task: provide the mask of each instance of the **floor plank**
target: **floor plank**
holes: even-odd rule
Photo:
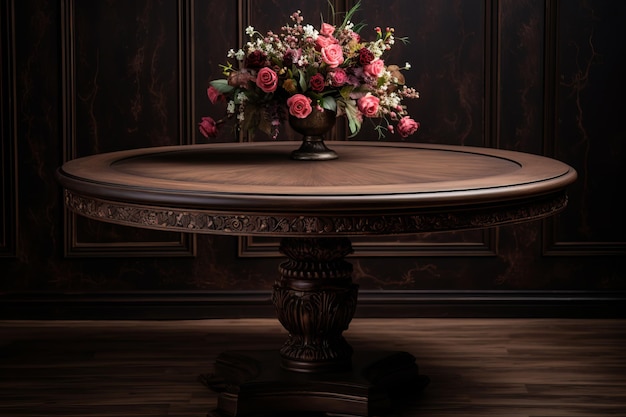
[[[553,417],[626,416],[626,320],[530,319],[355,319],[345,334],[355,349],[404,350],[416,356],[421,372],[432,380],[425,391],[401,412],[401,416],[450,417],[454,416]],[[278,349],[287,335],[281,326],[273,319],[240,319],[235,320],[157,321],[0,321],[0,416],[30,417],[49,416],[118,417],[158,416],[201,417],[216,406],[216,395],[198,381],[199,374],[211,372],[214,360],[221,351],[236,349]]]

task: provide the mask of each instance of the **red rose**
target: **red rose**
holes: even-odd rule
[[[404,116],[398,123],[398,132],[401,137],[405,138],[410,135],[416,132],[419,128],[420,124],[408,116]]]
[[[365,48],[361,48],[359,51],[359,61],[362,66],[369,64],[373,59],[374,61],[374,56],[372,52],[369,49]]]
[[[199,125],[199,129],[202,135],[207,138],[212,137],[217,137],[218,131],[217,124],[213,118],[209,117],[202,117],[201,122]]]
[[[225,100],[225,96],[221,93],[214,87],[210,85],[207,89],[207,95],[212,104],[214,104],[218,101],[223,101]]]
[[[255,50],[246,57],[245,62],[245,67],[250,68],[254,68],[254,69],[263,67],[267,65],[267,55],[263,52],[259,50]]]
[[[287,99],[287,104],[291,115],[298,118],[305,118],[312,112],[312,108],[311,104],[312,100],[302,94],[296,94]]]
[[[316,92],[320,92],[324,90],[325,84],[325,80],[323,75],[319,73],[317,73],[311,77],[309,81],[309,84],[312,90]]]
[[[277,87],[278,83],[278,76],[275,71],[268,67],[265,67],[260,69],[257,75],[256,82],[257,86],[266,93],[270,93],[275,91]]]

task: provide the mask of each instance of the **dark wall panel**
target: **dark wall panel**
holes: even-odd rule
[[[13,4],[9,2],[2,2],[0,9],[0,28],[2,35],[0,39],[0,130],[2,137],[2,141],[0,145],[0,174],[2,178],[0,186],[0,257],[14,257],[16,253],[17,237],[16,230],[17,216],[16,175],[15,155],[17,142],[15,126],[16,122],[16,110],[15,106],[16,94],[15,52],[15,34],[12,19],[14,15]]]
[[[558,21],[560,38],[558,55],[559,61],[558,108],[554,147],[557,156],[569,161],[579,172],[580,178],[572,193],[572,202],[578,210],[570,210],[563,215],[567,222],[560,230],[560,240],[598,247],[599,252],[609,248],[624,250],[626,242],[624,216],[626,205],[619,190],[626,179],[624,164],[626,157],[626,127],[622,121],[623,105],[618,104],[622,101],[624,91],[622,77],[626,62],[626,48],[622,40],[626,31],[615,17],[626,12],[626,4],[611,2],[561,2]]]
[[[327,1],[305,2],[247,0],[211,1],[185,0],[150,1],[2,0],[1,36],[2,114],[2,193],[0,265],[0,297],[5,306],[17,306],[24,317],[52,311],[70,300],[96,306],[136,305],[136,315],[159,316],[155,305],[196,316],[205,302],[212,314],[254,314],[254,309],[237,310],[243,305],[256,306],[271,289],[279,259],[276,239],[198,236],[133,229],[83,219],[64,211],[61,191],[54,179],[54,170],[67,159],[113,150],[207,142],[195,126],[203,115],[220,116],[222,109],[209,103],[205,93],[210,79],[218,78],[228,50],[238,48],[248,39],[243,30],[250,24],[260,31],[279,29],[298,8],[308,23],[319,26],[321,16],[330,16]],[[405,74],[408,84],[420,91],[421,98],[408,103],[411,115],[422,124],[418,135],[411,141],[505,148],[555,157],[577,168],[580,178],[571,188],[569,209],[553,219],[481,231],[429,234],[399,238],[355,239],[354,276],[373,306],[401,305],[405,312],[420,311],[418,303],[444,299],[446,308],[468,305],[467,314],[481,311],[482,301],[507,307],[507,296],[548,310],[554,293],[569,301],[573,291],[583,300],[622,300],[625,289],[626,228],[619,184],[624,183],[625,137],[619,102],[626,91],[620,80],[626,66],[623,42],[626,29],[619,19],[626,7],[608,0],[571,1],[541,0],[419,0],[362,1],[362,10],[353,20],[368,23],[362,34],[367,39],[375,26],[394,27],[397,37],[408,37],[408,44],[396,43],[386,61],[411,66]],[[224,128],[216,141],[269,140],[260,134],[248,137]],[[356,139],[379,140],[372,128],[366,126]],[[331,138],[346,141],[346,127],[339,123]],[[336,11],[346,11],[355,1],[333,0]],[[293,138],[293,132],[285,127],[278,140]],[[191,299],[200,307],[186,311]],[[487,314],[499,315],[496,307]],[[432,314],[447,314],[441,308]]]

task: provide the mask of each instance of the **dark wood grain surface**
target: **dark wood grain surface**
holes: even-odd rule
[[[345,335],[357,350],[379,349],[404,350],[416,356],[422,372],[431,378],[431,383],[422,394],[401,410],[399,416],[458,417],[538,417],[588,417],[623,416],[626,409],[626,337],[624,320],[521,319],[355,319]],[[286,337],[282,328],[274,319],[143,322],[135,321],[102,322],[84,321],[0,321],[0,417],[74,416],[87,417],[128,417],[151,416],[203,417],[216,403],[216,395],[198,381],[198,374],[211,371],[217,354],[229,349],[277,349]]]
[[[487,227],[518,221],[543,218],[561,211],[567,204],[566,187],[576,179],[576,170],[561,162],[537,155],[495,149],[403,143],[337,142],[332,145],[341,157],[336,161],[293,161],[288,156],[298,144],[285,142],[179,146],[141,149],[94,155],[69,161],[57,171],[57,178],[66,190],[66,207],[89,218],[138,227],[201,233],[284,236],[390,234],[405,234]]]
[[[150,202],[157,204],[184,204],[181,194],[196,197],[195,202],[214,209],[219,208],[235,212],[253,204],[259,210],[271,205],[283,204],[282,211],[286,213],[303,211],[315,204],[316,209],[350,207],[365,209],[374,205],[378,208],[399,207],[419,208],[424,206],[466,204],[532,196],[564,188],[576,179],[576,172],[564,163],[542,156],[496,149],[460,146],[428,145],[394,142],[328,142],[339,153],[340,159],[331,161],[293,161],[288,154],[299,145],[294,142],[274,142],[201,145],[150,148],[95,155],[66,162],[59,172],[60,183],[71,189],[77,189],[96,197],[119,198],[129,201]]]

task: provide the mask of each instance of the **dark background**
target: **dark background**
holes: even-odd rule
[[[66,160],[96,153],[150,146],[206,143],[195,127],[202,115],[221,115],[205,96],[208,81],[220,76],[219,63],[225,63],[227,50],[242,45],[245,26],[278,31],[294,10],[301,9],[307,22],[319,27],[320,13],[328,17],[327,1],[212,0],[1,0],[1,98],[0,318],[177,318],[273,315],[268,296],[280,260],[274,239],[187,235],[128,228],[83,219],[65,211],[54,171]],[[361,285],[359,316],[623,316],[619,307],[626,299],[624,192],[626,127],[624,122],[626,3],[607,0],[558,1],[554,0],[364,0],[355,21],[366,21],[365,38],[375,26],[395,26],[397,36],[409,36],[409,45],[396,44],[387,62],[412,64],[406,82],[421,92],[421,99],[409,103],[410,112],[422,127],[410,141],[501,148],[550,156],[570,164],[578,171],[579,179],[570,189],[570,203],[565,212],[550,219],[481,231],[429,234],[399,238],[355,239],[354,280]],[[236,137],[225,129],[218,141],[267,140],[262,137]],[[353,2],[334,0],[336,10],[347,10]],[[371,130],[365,129],[356,139],[377,140]],[[339,125],[332,137],[344,141],[347,132]],[[287,130],[279,139],[293,138]]]

